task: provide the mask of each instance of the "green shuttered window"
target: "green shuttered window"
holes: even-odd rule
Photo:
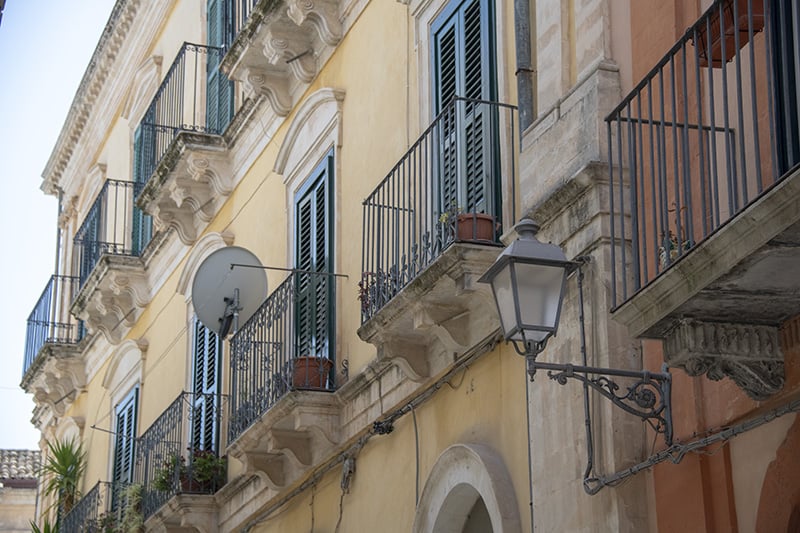
[[[191,448],[199,450],[208,450],[218,453],[219,449],[218,440],[219,430],[218,409],[221,362],[222,344],[217,334],[205,326],[195,318],[194,323],[193,386],[194,393],[191,426]]]
[[[332,201],[333,154],[331,151],[315,170],[305,185],[296,195],[295,204],[296,251],[295,256],[296,268],[303,271],[324,272],[332,272]],[[333,284],[330,276],[322,276],[296,273],[296,356],[312,356],[332,358],[332,344],[333,338],[332,319]]]
[[[496,112],[484,105],[470,101],[460,101],[450,108],[454,98],[459,97],[473,100],[494,101],[496,96],[493,4],[491,0],[465,0],[461,2],[452,2],[432,24],[433,108],[435,116],[444,111],[453,115],[443,121],[439,137],[440,154],[439,159],[438,201],[441,211],[456,207],[465,212],[480,212],[499,215],[499,199],[495,193],[499,188],[499,177],[493,155],[497,153]]]

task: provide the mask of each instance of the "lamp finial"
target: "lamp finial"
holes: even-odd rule
[[[538,232],[541,227],[532,220],[533,219],[527,218],[522,218],[514,227],[514,228],[518,235],[522,238],[535,238],[535,236]]]

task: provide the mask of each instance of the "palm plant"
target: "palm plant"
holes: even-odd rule
[[[58,441],[48,444],[48,457],[42,468],[47,480],[44,486],[44,495],[55,498],[54,506],[56,507],[58,520],[67,514],[74,506],[80,497],[79,482],[85,470],[85,452],[80,442],[76,443],[72,438],[68,441]]]
[[[56,525],[52,525],[47,518],[45,518],[41,527],[32,521],[30,521],[31,529],[31,533],[58,533],[58,528]]]

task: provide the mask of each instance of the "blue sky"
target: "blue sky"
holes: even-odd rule
[[[3,257],[0,261],[0,278],[4,283],[0,305],[0,329],[3,341],[0,351],[0,448],[38,448],[39,435],[30,422],[34,402],[19,387],[24,351],[26,320],[55,267],[55,252],[57,201],[40,191],[41,175],[61,129],[76,90],[113,6],[115,0],[81,0],[70,2],[50,0],[6,0],[0,31],[0,159],[4,190],[0,197],[0,226],[3,232],[0,242]]]

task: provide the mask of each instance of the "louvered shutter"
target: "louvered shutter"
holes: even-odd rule
[[[221,343],[217,334],[203,325],[200,321],[195,318],[194,323],[194,342],[193,389],[191,443],[193,449],[208,450],[218,453],[218,411],[219,379],[221,348]]]
[[[484,212],[499,215],[499,202],[494,193],[499,177],[495,157],[497,150],[496,112],[484,105],[460,101],[453,107],[447,107],[455,96],[476,100],[494,101],[494,56],[492,30],[492,8],[490,0],[466,0],[456,7],[447,8],[434,25],[434,112],[447,111],[440,123],[438,199],[441,211],[456,207],[468,212]]]
[[[117,407],[115,411],[114,454],[112,473],[112,508],[116,509],[119,504],[125,485],[133,482],[133,475],[135,455],[137,410],[138,406],[138,388],[135,388]]]
[[[329,196],[332,156],[328,156],[320,167],[314,172],[310,186],[303,191],[296,202],[296,269],[314,272],[330,272],[330,251],[331,241]],[[330,315],[330,308],[332,296],[329,276],[324,276],[296,273],[295,315],[296,319],[296,356],[330,357],[331,338],[332,334]]]
[[[208,45],[217,49],[208,50],[206,67],[207,71],[207,128],[210,133],[221,134],[230,122],[233,112],[233,84],[219,69],[223,53],[219,50],[227,46],[228,35],[226,10],[229,3],[222,0],[208,0],[207,7],[207,19]]]
[[[134,140],[133,159],[134,163],[133,174],[134,187],[133,194],[136,199],[148,180],[153,170],[151,161],[153,158],[155,137],[152,124],[146,123],[152,112],[148,111],[143,120],[137,128],[134,134]],[[131,253],[136,256],[140,255],[144,248],[149,242],[152,236],[152,217],[143,212],[134,202],[132,213],[131,242]]]

